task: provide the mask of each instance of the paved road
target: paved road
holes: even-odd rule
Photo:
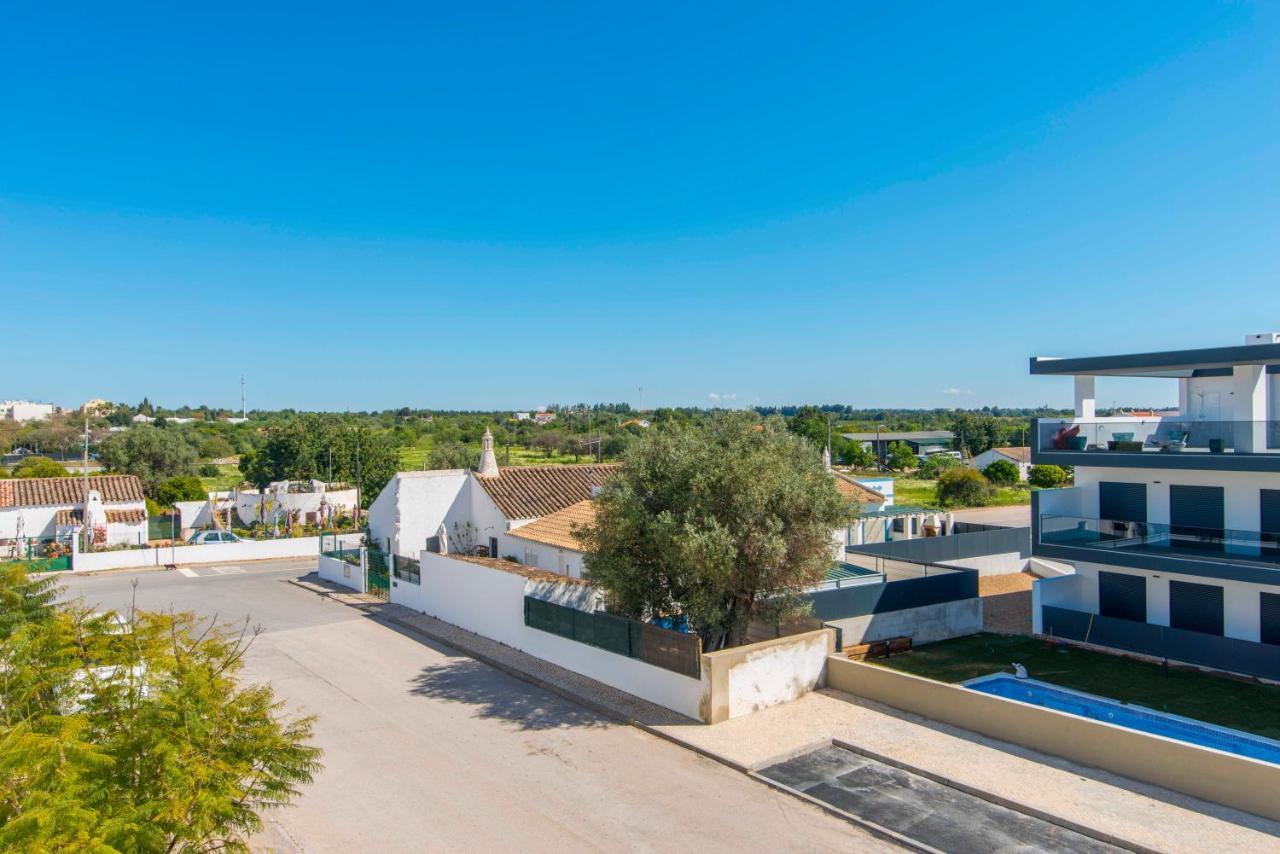
[[[135,593],[140,608],[189,610],[231,621],[250,617],[265,628],[247,657],[246,678],[270,682],[294,711],[318,714],[317,741],[325,750],[325,769],[294,807],[274,813],[255,846],[283,851],[474,851],[795,850],[818,851],[884,850],[889,846],[853,826],[713,762],[628,726],[620,725],[477,662],[378,623],[351,608],[320,598],[286,582],[314,569],[312,561],[194,569],[190,573],[144,572],[67,578],[68,593],[105,607],[123,607]]]
[[[948,852],[1013,852],[1036,851],[1071,852],[1075,854],[1116,854],[1123,850],[1045,821],[987,801],[942,784],[839,747],[829,746],[761,770],[760,774],[935,849]]]

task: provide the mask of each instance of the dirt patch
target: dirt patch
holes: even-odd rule
[[[999,575],[983,576],[979,578],[979,593],[983,600],[983,616],[984,630],[1001,634],[1031,635],[1032,626],[1031,603],[1031,587],[1035,579],[1030,573],[1021,572]]]

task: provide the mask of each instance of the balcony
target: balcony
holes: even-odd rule
[[[1213,421],[1184,419],[1176,417],[1128,417],[1037,420],[1034,429],[1033,462],[1091,466],[1124,466],[1224,470],[1280,471],[1280,421]]]
[[[1043,546],[1097,552],[1095,557],[1074,555],[1077,559],[1137,566],[1126,558],[1143,556],[1188,561],[1222,563],[1269,569],[1280,569],[1280,533],[1219,529],[1050,514],[1040,514],[1036,543]]]

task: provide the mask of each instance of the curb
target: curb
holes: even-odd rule
[[[431,640],[463,656],[471,658],[521,681],[539,688],[619,723],[627,724],[805,802],[833,816],[849,822],[880,838],[924,854],[942,854],[937,850],[911,838],[845,811],[801,791],[759,774],[757,769],[782,762],[827,746],[833,745],[957,790],[993,804],[1066,829],[1092,839],[1142,854],[1161,854],[1155,850],[1097,830],[882,755],[839,739],[820,739],[760,762],[754,767],[742,764],[645,722],[620,713],[614,709],[485,654],[460,645],[456,641],[395,617],[387,617],[377,614],[361,603],[345,601],[337,597],[347,595],[295,579],[288,579],[288,583],[344,606],[359,609],[381,624],[398,628]]]

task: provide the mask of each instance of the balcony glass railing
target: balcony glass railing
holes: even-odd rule
[[[1038,424],[1038,448],[1042,451],[1063,451],[1129,453],[1161,453],[1256,454],[1280,452],[1280,421],[1206,421],[1164,417],[1147,419],[1129,418],[1103,418],[1084,420],[1041,420]]]
[[[1156,523],[1041,514],[1039,542],[1043,544],[1081,548],[1165,555],[1180,558],[1256,564],[1261,563],[1280,567],[1280,533],[1274,533],[1174,525]]]

